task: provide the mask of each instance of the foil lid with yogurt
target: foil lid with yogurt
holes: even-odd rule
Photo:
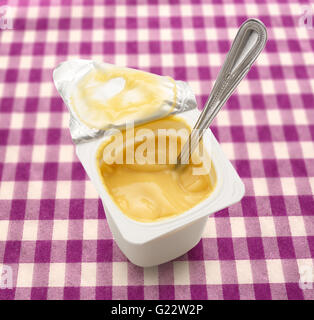
[[[74,144],[83,143],[110,133],[110,129],[122,129],[132,122],[136,125],[193,109],[197,107],[195,97],[189,85],[182,81],[176,81],[171,78],[133,69],[118,67],[110,64],[78,59],[79,60],[70,60],[62,63],[53,71],[53,78],[56,88],[63,99],[70,113],[70,131]]]

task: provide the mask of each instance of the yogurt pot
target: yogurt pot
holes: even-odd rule
[[[164,263],[182,255],[194,247],[200,240],[207,220],[210,215],[241,200],[245,192],[244,185],[230,162],[226,157],[210,129],[207,129],[203,137],[203,144],[210,157],[216,172],[217,181],[216,186],[212,193],[203,201],[191,209],[179,215],[155,222],[138,222],[126,216],[114,202],[104,186],[100,176],[97,170],[96,155],[99,148],[109,137],[105,137],[85,143],[76,145],[76,153],[101,198],[105,210],[108,223],[116,242],[121,250],[131,262],[139,266],[146,267],[157,265]],[[197,109],[194,109],[175,116],[184,120],[192,127],[196,121],[200,113]]]
[[[142,222],[131,219],[120,209],[106,189],[99,172],[96,160],[99,148],[111,138],[110,128],[120,127],[117,125],[102,129],[90,127],[83,123],[74,110],[70,98],[73,91],[82,77],[89,72],[98,68],[111,68],[109,64],[100,65],[90,60],[70,60],[59,65],[54,71],[53,76],[54,82],[70,113],[70,123],[69,127],[72,139],[75,145],[77,155],[99,195],[102,201],[105,210],[108,223],[114,238],[119,247],[131,262],[139,266],[148,267],[164,263],[182,255],[192,248],[200,241],[208,216],[241,200],[244,194],[244,185],[232,165],[226,157],[210,129],[206,130],[203,137],[203,146],[211,161],[216,175],[216,182],[214,190],[202,201],[192,208],[178,215],[151,222]],[[171,111],[167,100],[160,108],[161,113],[147,117],[146,122],[152,121],[157,117],[162,118],[172,114],[179,120],[184,120],[192,129],[201,112],[196,108],[196,101],[193,93],[186,82],[178,81],[170,81],[163,77],[160,81],[170,93],[174,85],[176,89],[176,103]]]

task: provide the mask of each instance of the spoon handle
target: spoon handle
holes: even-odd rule
[[[225,61],[203,110],[194,127],[189,137],[177,159],[177,168],[188,163],[191,155],[197,146],[205,130],[211,123],[221,108],[225,103],[240,82],[250,69],[252,65],[266,44],[267,36],[266,28],[262,22],[256,19],[250,19],[242,24],[232,44],[232,46],[226,57]]]

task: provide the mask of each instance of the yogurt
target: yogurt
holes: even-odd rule
[[[216,173],[212,164],[209,171],[204,170],[205,174],[193,174],[196,168],[199,169],[205,164],[199,159],[195,162],[196,154],[187,166],[181,169],[176,169],[174,164],[170,163],[171,151],[175,149],[174,160],[176,160],[177,155],[183,144],[179,136],[169,134],[165,137],[162,129],[171,129],[178,133],[180,129],[186,129],[188,133],[191,129],[183,120],[175,117],[170,117],[155,121],[136,127],[134,132],[139,142],[138,132],[149,129],[153,132],[146,144],[151,142],[154,153],[151,163],[145,159],[144,163],[137,163],[135,158],[131,163],[126,163],[127,148],[129,140],[135,140],[132,134],[128,140],[125,130],[120,143],[122,146],[114,157],[121,160],[108,164],[104,159],[111,150],[106,148],[110,142],[103,143],[99,149],[96,158],[97,167],[104,186],[122,212],[129,217],[140,222],[154,222],[180,214],[190,209],[208,197],[214,189],[216,185]],[[132,153],[133,157],[137,154],[137,150],[142,145],[138,143],[135,147]],[[162,159],[161,155],[165,155],[164,165],[157,162]],[[161,140],[167,138],[166,143],[161,143]],[[210,156],[206,153],[206,162]],[[170,148],[174,145],[176,148]]]

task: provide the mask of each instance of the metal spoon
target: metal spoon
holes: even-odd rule
[[[230,50],[228,53],[223,66],[220,71],[217,79],[203,110],[196,123],[190,135],[188,140],[184,145],[177,159],[176,169],[189,163],[190,156],[194,151],[201,139],[205,130],[211,123],[221,108],[250,69],[252,65],[266,44],[267,36],[266,26],[260,21],[256,19],[250,19],[242,24],[233,42]]]

